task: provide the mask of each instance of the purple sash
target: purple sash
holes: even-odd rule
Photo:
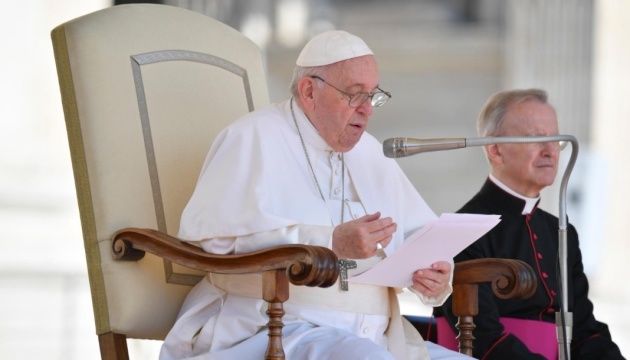
[[[504,333],[509,333],[520,339],[527,347],[531,352],[540,354],[544,356],[549,360],[558,360],[558,345],[555,324],[546,322],[531,320],[508,318],[500,318],[500,322],[504,327]],[[458,347],[459,345],[455,334],[444,317],[437,317],[437,326],[438,344],[454,351],[459,351]]]

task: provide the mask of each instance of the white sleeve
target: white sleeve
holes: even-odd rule
[[[236,254],[251,252],[278,245],[291,244],[315,245],[329,248],[332,248],[332,235],[334,228],[329,226],[307,225],[294,225],[288,227],[236,237],[224,237],[202,240],[198,243],[206,252],[218,254],[238,253]]]

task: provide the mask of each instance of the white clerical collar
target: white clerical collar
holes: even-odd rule
[[[292,101],[295,115],[300,131],[303,137],[305,142],[313,146],[319,150],[328,151],[333,151],[332,147],[329,146],[326,142],[321,136],[318,131],[306,116],[298,104],[296,100],[292,98],[292,99],[288,101]]]
[[[536,205],[540,199],[540,196],[533,198],[527,197],[517,193],[499,180],[491,174],[489,174],[490,180],[497,185],[497,186],[511,195],[525,201],[525,205],[522,211],[522,215],[526,215],[530,213]]]

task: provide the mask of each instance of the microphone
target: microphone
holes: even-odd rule
[[[554,135],[550,136],[533,136],[511,137],[495,137],[473,138],[449,138],[421,139],[402,137],[398,137],[387,139],[383,142],[383,152],[386,157],[393,158],[400,158],[426,152],[448,150],[469,147],[506,143],[538,143],[559,141],[561,151],[571,142],[575,148],[577,145],[577,141],[573,136],[567,135]]]
[[[397,158],[410,156],[418,153],[436,151],[448,150],[452,149],[463,148],[467,146],[465,138],[453,138],[431,139],[420,139],[401,137],[387,139],[383,143],[383,151],[385,156],[391,158]]]

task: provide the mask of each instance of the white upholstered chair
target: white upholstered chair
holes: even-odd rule
[[[193,190],[206,154],[216,134],[230,122],[242,115],[269,103],[261,52],[255,44],[233,29],[204,15],[170,6],[144,4],[115,6],[61,24],[51,31],[76,183],[96,326],[103,358],[127,358],[126,338],[163,339],[173,324],[185,296],[203,274],[148,253],[141,261],[120,261],[113,258],[112,251],[114,234],[128,242],[116,245],[121,257],[134,257],[133,242],[148,235],[140,230],[116,233],[126,227],[153,229],[159,231],[146,250],[198,269],[225,272],[277,271],[282,278],[289,263],[311,263],[318,252],[329,274],[312,285],[333,284],[337,275],[336,259],[330,250],[295,247],[274,255],[258,267],[251,260],[238,267],[238,259],[227,258],[229,269],[198,249],[163,235],[177,235],[181,213]],[[164,246],[170,241],[174,244],[173,248]],[[267,294],[271,299],[278,294]]]
[[[192,193],[206,154],[216,134],[232,120],[269,102],[261,51],[239,32],[204,15],[171,6],[137,4],[111,7],[61,24],[51,32],[76,185],[97,332],[103,359],[128,359],[126,338],[163,339],[173,324],[186,294],[205,272],[232,273],[263,272],[262,298],[269,302],[269,344],[266,359],[283,359],[281,336],[282,303],[288,298],[288,283],[311,286],[332,286],[338,277],[338,260],[330,249],[301,245],[286,245],[251,254],[237,255],[211,255],[176,239],[181,212]],[[527,280],[512,263],[479,280],[456,274],[455,290],[460,278],[472,283],[507,278],[506,292],[519,293],[518,280]],[[476,311],[471,301],[464,299],[468,313]],[[461,338],[472,340],[472,334]]]

